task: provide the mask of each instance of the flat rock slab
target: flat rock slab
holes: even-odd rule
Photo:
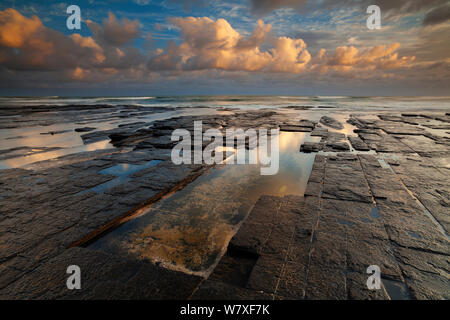
[[[354,149],[360,151],[368,151],[371,149],[358,137],[348,136],[348,138]]]
[[[434,154],[439,155],[443,153],[447,153],[450,152],[450,146],[440,143],[439,143],[432,139],[428,137],[422,136],[410,136],[406,137],[402,136],[396,136],[400,141],[419,154],[428,155],[432,158]]]
[[[270,196],[262,196],[255,205],[253,209],[239,230],[231,240],[229,245],[241,251],[248,251],[252,253],[259,254],[261,253],[273,229],[280,222],[279,210],[282,202],[282,198]]]
[[[167,160],[168,156],[161,152],[148,152],[132,151],[123,153],[119,151],[109,152],[101,151],[67,156],[60,160],[49,160],[33,166],[39,171],[21,169],[3,170],[0,176],[0,193],[5,199],[0,220],[0,261],[3,271],[1,276],[0,287],[9,285],[20,279],[23,275],[54,256],[62,253],[66,247],[91,235],[111,221],[131,212],[149,201],[154,201],[174,188],[189,182],[201,173],[202,166],[178,166]],[[120,178],[114,174],[102,174],[102,170],[118,166],[125,168],[130,164],[139,166],[156,159],[162,159],[155,165]],[[97,188],[119,179],[119,185],[106,186],[104,190]]]
[[[321,151],[323,148],[323,143],[317,142],[305,142],[301,145],[300,150],[302,152],[308,153]]]
[[[91,127],[82,127],[74,129],[75,132],[89,132],[94,130],[97,128]]]
[[[372,149],[378,152],[397,153],[414,153],[415,151],[402,141],[390,135],[385,134],[383,135],[376,135],[370,134],[368,135],[364,134],[360,136],[365,143]],[[412,137],[408,137],[409,140]]]
[[[108,255],[104,253],[84,248],[72,248],[42,264],[22,277],[8,288],[0,291],[0,298],[6,299],[115,299],[187,299],[192,293],[201,280],[201,278],[165,269],[146,262],[129,260]],[[66,283],[69,276],[66,272],[69,265],[76,265],[80,267],[81,273],[81,290],[68,290]]]
[[[298,125],[281,125],[280,128],[281,131],[294,132],[311,132],[312,130],[312,128]]]
[[[325,147],[324,151],[349,151],[350,149],[348,143],[340,141],[330,141],[325,143]]]
[[[426,133],[427,132],[423,129],[415,126],[409,125],[390,124],[386,124],[382,123],[384,124],[378,124],[377,126],[382,129],[389,134],[406,135],[422,135]]]
[[[292,125],[299,132],[314,130],[310,134],[322,137],[321,143],[304,143],[313,152],[321,147],[338,152],[338,156],[316,155],[304,197],[292,196],[279,197],[262,196],[231,241],[227,252],[209,279],[201,283],[200,278],[162,269],[146,261],[136,261],[130,257],[116,257],[88,249],[79,248],[65,249],[70,245],[146,202],[163,195],[201,173],[204,166],[175,166],[170,161],[170,133],[177,128],[192,130],[194,121],[203,120],[204,128],[274,128],[291,125],[285,117],[271,110],[245,112],[233,109],[234,115],[190,116],[157,121],[150,124],[143,121],[121,125],[115,129],[86,133],[85,142],[113,139],[120,148],[81,153],[32,164],[25,168],[0,170],[0,196],[3,202],[0,223],[0,298],[47,299],[129,299],[187,299],[195,292],[193,298],[266,299],[384,299],[395,297],[388,280],[405,289],[405,297],[416,299],[448,299],[448,269],[450,252],[448,239],[449,221],[449,191],[447,162],[450,152],[448,138],[429,133],[426,128],[444,128],[449,122],[448,115],[425,114],[408,118],[388,114],[380,120],[351,116],[348,122],[358,127],[358,138],[321,128],[312,121],[303,120]],[[137,108],[103,106],[97,109],[73,106],[66,108],[55,107],[57,112],[70,111],[74,113],[67,121],[81,126],[107,119],[111,120],[154,113]],[[95,188],[118,178],[100,171],[118,166],[139,166],[158,159],[157,165],[130,174],[118,185],[98,193]],[[51,117],[35,116],[52,110],[37,107],[21,111],[22,121],[2,122],[0,126],[15,127],[53,124]],[[365,270],[370,263],[381,266],[385,291],[367,291]],[[82,291],[68,291],[65,285],[67,278],[66,269],[68,264],[79,264],[82,270]],[[347,138],[356,150],[394,153],[384,163],[380,155],[348,154]],[[12,150],[19,154],[30,150]],[[164,108],[154,112],[167,112]]]
[[[325,137],[328,135],[328,129],[319,127],[315,127],[313,131],[312,131],[310,135],[312,136],[316,136]]]
[[[369,291],[365,284],[367,280],[366,268],[376,260],[382,267],[383,273],[401,283],[401,272],[391,250],[386,231],[381,220],[371,215],[374,204],[359,202],[325,199],[320,206],[317,197],[288,197],[280,198],[262,196],[242,227],[250,224],[252,218],[262,217],[261,211],[263,207],[267,209],[265,215],[271,212],[271,216],[285,212],[297,216],[290,224],[274,226],[271,230],[254,229],[254,233],[265,239],[260,251],[251,257],[255,261],[246,281],[231,284],[216,278],[203,284],[193,298],[206,298],[209,293],[211,299],[257,297],[263,299],[272,296],[276,299],[389,299],[383,291]],[[217,268],[223,270],[221,260]],[[241,232],[246,233],[248,228]],[[271,201],[273,206],[268,206]],[[319,156],[319,162],[323,161]]]
[[[318,223],[313,229],[314,239],[310,248],[310,262],[307,272],[306,283],[297,281],[303,289],[299,291],[308,299],[448,299],[448,278],[438,270],[447,270],[449,262],[449,239],[445,234],[446,220],[439,211],[438,207],[445,210],[446,204],[439,189],[448,189],[447,180],[441,175],[447,173],[447,169],[439,168],[417,155],[408,155],[396,161],[393,171],[387,167],[382,166],[377,155],[341,155],[337,157],[317,156],[307,188],[307,199],[320,199],[321,205],[314,210],[320,211]],[[332,193],[333,199],[327,193],[327,179],[330,175],[337,181],[344,181],[343,190],[353,179],[353,185],[365,185],[375,201],[361,201],[360,196],[351,198],[341,190]],[[381,269],[384,291],[369,291],[365,285],[365,269],[372,264],[378,265]],[[438,223],[429,216],[421,205],[411,194],[408,186],[421,203],[427,204]],[[347,175],[350,182],[345,182]],[[320,192],[322,184],[324,192]]]
[[[309,120],[302,120],[304,119],[300,120],[299,125],[303,127],[308,127],[312,129],[315,127],[316,124],[317,123]]]
[[[350,156],[350,159],[341,157],[331,157],[327,160],[325,169],[324,188],[322,197],[326,198],[357,201],[368,202],[372,202],[372,197],[369,191],[369,187],[367,183],[359,161],[354,157]]]
[[[200,287],[195,293],[192,297],[192,300],[271,300],[273,299],[272,295],[260,291],[237,287],[218,281],[206,280],[208,281],[203,282]]]
[[[376,198],[380,198],[389,199],[395,200],[398,196],[398,191],[404,191],[404,188],[399,179],[395,175],[392,171],[387,168],[383,168],[376,157],[372,155],[358,155],[369,185],[373,196]]]
[[[450,233],[450,220],[448,212],[450,205],[450,196],[448,192],[450,186],[447,177],[449,173],[447,168],[441,168],[433,166],[428,160],[420,157],[401,158],[398,166],[392,167],[398,177],[405,185],[420,201],[447,232]]]
[[[392,115],[382,114],[377,116],[382,120],[393,122],[402,122],[410,124],[416,125],[418,124],[417,119],[417,118],[414,119],[410,117],[406,117],[397,115]]]
[[[323,116],[322,118],[321,116],[320,123],[321,123],[332,128],[340,130],[343,129],[343,125],[340,122],[333,118],[328,116]]]

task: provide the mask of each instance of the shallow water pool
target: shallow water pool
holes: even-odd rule
[[[181,190],[151,206],[141,215],[125,223],[90,245],[90,248],[104,251],[116,255],[129,255],[135,258],[159,262],[169,268],[202,275],[208,274],[226,249],[229,241],[236,231],[240,223],[248,214],[254,204],[261,195],[266,194],[281,196],[288,195],[296,195],[303,196],[315,157],[314,153],[307,154],[298,152],[303,141],[319,141],[319,137],[310,137],[309,133],[281,132],[279,138],[279,156],[280,166],[277,175],[265,176],[260,174],[259,165],[248,165],[224,164],[212,169]]]

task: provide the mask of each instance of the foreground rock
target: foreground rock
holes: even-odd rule
[[[73,130],[76,132],[89,132],[94,130],[97,128],[89,127],[80,127],[82,128],[77,128]]]
[[[362,151],[368,151],[371,149],[358,137],[349,136],[348,138],[352,145],[355,150]]]
[[[4,290],[0,290],[0,299],[82,299],[133,300],[137,299],[170,300],[187,300],[202,279],[201,278],[161,268],[144,261],[135,261],[108,255],[104,253],[84,248],[71,248],[38,266],[33,272],[24,276]],[[81,290],[68,290],[66,283],[68,277],[66,270],[69,265],[76,265],[80,267],[82,273]]]
[[[54,277],[67,277],[66,273],[44,275],[53,270],[52,266],[66,261],[67,248],[86,244],[100,236],[140,209],[183,187],[201,175],[209,167],[205,165],[174,165],[170,159],[170,136],[173,129],[178,128],[193,129],[193,121],[204,120],[204,129],[224,127],[257,127],[275,128],[279,122],[274,112],[262,111],[223,116],[191,116],[153,122],[150,130],[148,123],[136,122],[110,130],[100,130],[84,135],[85,142],[100,141],[112,135],[118,148],[75,154],[31,164],[24,168],[0,170],[0,194],[2,201],[0,220],[0,296],[6,298],[70,298],[70,292],[63,293],[63,287],[56,288],[54,293],[46,293],[47,282]],[[138,296],[150,298],[165,298],[161,290],[163,283],[156,282],[153,294]],[[108,288],[99,290],[88,287],[94,291],[78,297],[91,298],[97,295],[108,297]],[[30,151],[30,147],[4,151],[4,156],[12,156],[10,152],[21,155]],[[121,173],[127,167],[142,168],[131,174]],[[158,266],[154,266],[155,277],[166,272]],[[78,259],[90,251],[77,251]],[[185,299],[189,296],[183,293],[173,298]],[[113,290],[110,296],[126,297]],[[44,152],[43,148],[33,148],[32,152]],[[94,259],[85,262],[95,266]],[[113,172],[115,167],[120,173],[120,177]],[[177,290],[183,283],[172,286]],[[37,288],[26,286],[27,281]],[[190,295],[195,285],[190,286]],[[113,136],[120,132],[122,137]],[[189,284],[191,280],[182,277]],[[98,278],[107,277],[106,273]],[[92,286],[101,285],[93,282]],[[160,296],[155,295],[160,290]]]
[[[0,219],[0,299],[51,299],[124,299],[128,298],[163,299],[216,299],[449,299],[448,271],[449,259],[449,174],[450,144],[447,136],[434,134],[429,128],[444,128],[449,123],[448,115],[434,114],[382,115],[370,118],[354,115],[347,121],[357,127],[358,137],[337,133],[294,115],[279,114],[270,110],[244,112],[232,109],[233,114],[181,117],[155,121],[137,121],[119,125],[111,129],[84,133],[82,137],[85,143],[110,140],[116,148],[74,154],[13,169],[0,170],[0,197],[2,204]],[[320,142],[305,142],[299,147],[302,152],[317,152],[304,196],[262,196],[229,244],[228,250],[207,280],[164,269],[160,266],[126,256],[114,256],[81,247],[119,225],[138,210],[185,186],[204,173],[209,167],[201,165],[174,165],[170,160],[171,132],[178,128],[193,130],[193,121],[203,120],[204,129],[292,127],[293,131],[308,132]],[[150,111],[136,107],[69,107],[55,107],[55,112],[69,115],[60,119],[86,124],[99,121],[103,118],[111,120],[168,111],[164,109]],[[44,107],[30,107],[19,111],[25,122],[5,117],[0,122],[2,128],[53,124],[55,117],[34,115],[53,111]],[[87,278],[81,291],[65,289],[67,264],[79,264]],[[379,291],[367,291],[367,265],[380,265],[384,289]],[[52,149],[23,147],[3,150],[0,154],[5,159],[48,151]],[[114,174],[114,168],[139,167],[140,169],[120,178]],[[13,115],[13,110],[0,108],[6,117]],[[225,212],[230,202],[224,200],[219,202]],[[159,212],[166,217],[174,214],[170,209]],[[336,156],[322,155],[320,151],[332,152]],[[357,152],[347,153],[350,143]]]
[[[299,125],[281,125],[280,127],[280,131],[295,132],[308,132],[312,131],[312,128],[308,127],[306,127]]]
[[[322,116],[320,120],[321,123],[332,128],[340,130],[343,129],[343,125],[340,122],[333,118],[328,116]]]
[[[229,299],[266,299],[270,297],[277,299],[449,299],[449,283],[444,270],[448,270],[449,256],[449,239],[422,209],[401,182],[402,175],[397,176],[389,169],[381,166],[375,155],[352,155],[343,153],[336,157],[317,156],[309,180],[305,198],[289,196],[283,197],[261,196],[245,222],[231,241],[227,252],[211,277],[213,281],[203,282],[197,294],[197,298],[219,299],[225,297]],[[368,290],[366,268],[374,264],[380,266],[383,290]],[[407,171],[409,166],[400,164],[397,168]]]
[[[302,144],[300,150],[302,152],[308,153],[321,151],[323,149],[323,145],[322,143],[310,142],[306,142]]]

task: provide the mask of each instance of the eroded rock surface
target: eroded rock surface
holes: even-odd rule
[[[343,129],[343,125],[340,122],[333,118],[328,116],[323,116],[322,118],[321,116],[320,122],[325,125],[331,127],[335,129]]]
[[[425,191],[423,186],[447,188],[442,175],[448,171],[423,162],[418,155],[412,160],[401,160],[394,170],[381,165],[377,155],[355,155],[342,153],[337,156],[327,156],[317,155],[304,198],[288,196],[283,198],[270,196],[261,197],[241,228],[231,241],[228,254],[251,260],[252,268],[242,274],[239,282],[232,284],[226,275],[218,274],[214,279],[220,283],[221,292],[229,299],[240,298],[242,293],[247,297],[266,294],[275,299],[449,299],[449,283],[448,276],[450,257],[448,234],[438,225],[445,220],[434,210],[433,214],[442,219],[437,222],[425,213],[420,204],[408,190],[407,186],[416,186],[413,192],[419,197]],[[382,290],[369,290],[366,285],[367,277],[366,268],[372,264],[381,268]],[[422,183],[412,183],[421,167],[429,171],[421,176]],[[228,270],[236,270],[240,258],[233,267],[228,264]],[[437,207],[440,201],[428,199]],[[201,293],[209,288],[200,286]],[[437,192],[442,197],[444,192]]]
[[[179,117],[155,121],[135,121],[109,129],[83,133],[84,143],[110,140],[115,148],[79,153],[34,163],[21,168],[0,170],[0,298],[5,299],[127,299],[135,298],[158,299],[401,299],[449,299],[449,226],[450,186],[448,182],[450,151],[449,140],[444,131],[450,122],[448,114],[427,113],[379,114],[374,119],[352,114],[347,121],[356,127],[357,136],[324,128],[300,115],[294,116],[267,110],[246,112],[234,109],[223,109],[231,114]],[[320,142],[305,141],[297,150],[317,153],[304,196],[262,196],[230,242],[228,250],[207,280],[163,268],[145,261],[113,256],[86,248],[67,248],[93,239],[131,213],[192,181],[208,169],[205,165],[174,165],[170,159],[172,130],[179,128],[193,130],[193,122],[202,120],[204,129],[261,128],[305,132]],[[58,122],[46,112],[68,113],[61,121],[76,122],[79,128],[105,119],[114,120],[168,111],[164,108],[147,109],[138,107],[84,106],[38,107],[20,109],[20,117],[0,119],[0,129],[10,129],[36,125],[47,126]],[[68,264],[79,264],[85,274],[83,291],[66,289],[66,269]],[[377,291],[367,290],[367,267],[374,264],[381,268],[384,289]],[[0,153],[3,159],[52,150],[37,145],[36,148],[4,149]],[[133,173],[119,177],[113,168],[138,167]],[[333,118],[319,122],[340,131],[344,127]],[[0,113],[8,117],[18,112],[2,107]],[[402,289],[393,291],[392,285]]]

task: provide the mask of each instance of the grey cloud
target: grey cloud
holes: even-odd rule
[[[449,3],[449,0],[411,0],[407,1],[401,0],[326,0],[320,3],[313,0],[250,0],[251,10],[256,14],[268,14],[274,10],[285,7],[288,7],[296,9],[300,12],[309,12],[310,10],[325,9],[356,7],[363,9],[373,4],[378,5],[386,16],[393,16],[401,14],[418,12],[424,10],[433,10]]]
[[[304,40],[307,44],[309,48],[314,48],[321,45],[319,44],[321,41],[334,39],[336,38],[336,34],[330,32],[322,31],[308,31],[304,30],[306,31],[301,31],[297,32],[292,36],[295,38],[300,38]]]
[[[254,13],[259,14],[265,14],[277,9],[285,7],[299,8],[304,5],[307,1],[308,0],[251,0],[251,8]]]
[[[115,46],[121,46],[125,44],[130,42],[138,36],[139,32],[139,24],[138,20],[131,21],[131,20],[125,18],[120,21],[117,20],[115,16],[111,13],[109,13],[108,18],[103,21],[103,25],[101,25],[89,20],[85,22],[93,33],[95,38],[107,44]]]
[[[446,5],[446,6],[436,8],[427,13],[424,19],[423,24],[425,26],[439,24],[447,21],[450,20],[450,5]]]

